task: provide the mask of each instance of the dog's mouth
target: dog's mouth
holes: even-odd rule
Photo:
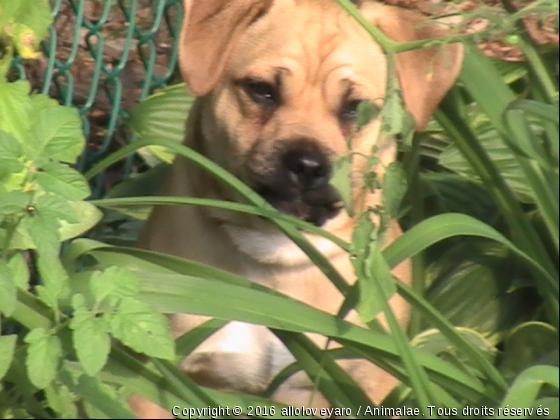
[[[296,188],[290,188],[278,189],[270,186],[260,185],[254,189],[268,202],[279,211],[283,213],[306,221],[318,226],[323,226],[328,220],[337,216],[343,207],[342,201],[340,195],[336,189],[329,185],[318,188],[303,190]]]

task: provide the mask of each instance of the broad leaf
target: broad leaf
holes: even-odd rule
[[[81,121],[78,113],[75,109],[68,107],[54,107],[41,109],[33,118],[31,127],[32,141],[24,144],[26,157],[31,160],[35,161],[41,166],[46,163],[51,159],[69,163],[75,163],[77,158],[82,151],[85,143],[82,130]]]
[[[36,180],[46,192],[57,194],[67,199],[75,201],[84,199],[90,195],[90,188],[83,176],[75,170],[64,164],[55,162],[51,162],[42,166],[41,171],[36,174]]]
[[[59,367],[62,355],[62,346],[60,340],[57,336],[52,335],[42,328],[37,328],[30,331],[25,337],[24,341],[28,343],[27,352],[26,364],[28,376],[31,381],[37,388],[42,389],[49,385],[56,375]]]
[[[10,317],[15,309],[17,300],[16,297],[16,286],[12,272],[10,268],[4,260],[0,260],[0,313],[2,313],[9,317]]]
[[[74,347],[76,351],[79,361],[88,375],[93,376],[97,374],[103,367],[106,363],[110,350],[111,343],[109,334],[110,326],[104,317],[98,317],[86,308],[83,295],[78,294],[73,296],[72,303],[74,311],[70,327],[73,331],[72,337]]]
[[[137,300],[125,296],[117,305],[116,312],[111,318],[111,329],[112,335],[134,350],[155,357],[169,360],[173,360],[175,356],[174,341],[169,331],[168,320],[162,315],[150,306]]]
[[[188,93],[183,82],[166,88],[148,97],[133,108],[130,114],[129,125],[142,139],[163,137],[179,142],[183,142],[185,122],[195,98]],[[150,166],[155,166],[162,161],[170,163],[173,159],[174,153],[165,148],[157,146],[152,146],[138,150],[139,152]]]
[[[22,144],[27,142],[29,135],[31,104],[28,94],[31,88],[30,83],[26,80],[20,80],[12,83],[0,83],[0,108],[3,112],[0,112],[0,129],[11,134]]]
[[[0,351],[0,380],[3,379],[11,364],[14,354],[17,337],[17,335],[14,334],[10,335],[6,335],[0,336],[0,347],[3,351]]]

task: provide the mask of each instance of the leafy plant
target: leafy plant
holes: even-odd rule
[[[177,153],[206,169],[247,199],[247,204],[183,197],[144,197],[146,178],[152,183],[162,174],[159,166],[118,186],[103,199],[84,201],[90,193],[85,179],[71,168],[83,145],[78,114],[41,95],[30,95],[26,82],[0,83],[0,303],[2,335],[0,339],[0,416],[118,418],[132,416],[123,399],[132,393],[145,395],[165,407],[248,406],[271,405],[264,397],[221,392],[197,386],[173,365],[231,319],[264,325],[274,330],[298,360],[284,369],[270,386],[268,394],[295,371],[305,370],[334,407],[349,408],[355,417],[371,417],[357,409],[372,404],[359,387],[333,362],[340,358],[366,357],[403,381],[381,405],[385,407],[415,407],[427,417],[472,416],[498,417],[519,408],[553,416],[558,410],[558,104],[557,68],[558,50],[540,51],[516,24],[521,16],[536,11],[558,14],[557,2],[539,0],[518,11],[493,8],[492,31],[503,29],[525,54],[525,62],[500,66],[469,46],[458,86],[449,94],[428,130],[402,146],[405,175],[395,165],[382,183],[400,186],[405,176],[410,186],[400,212],[408,231],[385,249],[377,239],[384,231],[363,215],[349,244],[305,222],[278,213],[248,187],[209,160],[179,143],[186,113],[192,100],[181,85],[171,87],[140,104],[132,113],[131,126],[141,137],[102,161],[84,175],[87,179],[137,149],[151,166]],[[107,216],[124,223],[133,235],[132,218],[144,219],[151,205],[203,205],[264,216],[295,241],[347,297],[337,316],[332,316],[232,274],[186,260],[125,246],[80,238],[100,218],[97,207],[121,211]],[[351,287],[301,235],[301,229],[323,235],[355,255],[359,282]],[[160,313],[189,313],[216,318],[172,341]],[[395,289],[414,309],[408,338],[395,323],[386,301]],[[395,44],[364,22],[349,1],[338,1],[365,26],[390,56],[425,43]],[[404,286],[390,277],[390,268],[412,256],[414,268],[414,287]],[[320,333],[341,344],[342,349],[324,351],[306,339],[305,332]],[[356,306],[369,327],[365,328],[344,322],[341,317]],[[400,194],[386,195],[379,212],[397,213]],[[399,105],[389,131],[404,131],[406,116]],[[388,318],[392,335],[371,320],[382,310]],[[122,345],[151,357],[142,360],[132,356]],[[479,35],[454,35],[453,40],[468,40]],[[287,413],[279,403],[274,418]],[[102,223],[98,237],[109,239]],[[392,88],[392,103],[401,102]],[[0,24],[0,34],[10,34]]]

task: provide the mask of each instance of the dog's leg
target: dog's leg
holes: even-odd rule
[[[129,404],[132,408],[136,415],[140,419],[173,419],[174,417],[171,410],[166,410],[147,399],[139,395],[134,395],[130,396],[127,400]]]

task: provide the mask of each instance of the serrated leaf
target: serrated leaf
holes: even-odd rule
[[[391,273],[391,269],[381,251],[375,245],[368,256],[366,263],[366,276],[358,277],[360,292],[360,299],[356,307],[358,313],[362,322],[366,323],[372,321],[383,309],[384,302],[397,291],[395,280]],[[378,291],[378,287],[372,282],[377,282],[383,291],[382,295]]]
[[[0,312],[5,314],[8,317],[12,315],[16,305],[17,299],[16,294],[17,290],[16,287],[11,270],[8,266],[4,260],[0,260]]]
[[[383,185],[381,201],[388,217],[392,219],[397,217],[401,203],[407,189],[406,174],[399,162],[392,162],[386,169],[383,179]]]
[[[74,419],[78,418],[78,414],[76,406],[74,403],[74,396],[66,386],[53,382],[45,388],[45,394],[50,408],[57,413],[57,418],[66,419]]]
[[[91,278],[91,288],[95,296],[96,302],[101,302],[106,296],[114,296],[119,298],[134,297],[139,293],[140,287],[137,277],[134,273],[129,270],[123,268],[112,266],[101,272],[99,271],[94,273]]]
[[[33,219],[39,216],[49,218],[51,223],[50,228],[57,228],[53,235],[61,241],[73,238],[90,229],[101,220],[103,214],[98,208],[88,202],[82,201],[72,202],[59,199],[58,198],[56,208],[47,205],[47,215],[39,212],[31,213],[19,224],[13,236],[10,246],[13,249],[36,249],[35,239],[30,234],[29,227],[33,222],[27,219]],[[57,215],[71,219],[76,223],[71,223],[65,220],[56,218],[51,215]],[[2,236],[2,229],[0,229],[0,239]],[[80,215],[78,220],[75,215]],[[58,214],[55,210],[58,210]]]
[[[25,336],[24,340],[28,345],[27,350],[26,365],[29,379],[37,388],[42,389],[49,385],[56,375],[62,356],[62,346],[60,340],[57,336],[49,334],[44,328],[37,328],[32,330]]]
[[[126,297],[121,300],[111,321],[111,327],[112,335],[126,345],[136,351],[150,356],[169,360],[173,360],[175,352],[174,347],[174,341],[169,330],[168,322],[165,317],[150,306],[132,298]]]
[[[39,299],[45,304],[49,307],[56,309],[58,305],[59,296],[53,288],[48,288],[42,285],[37,285],[35,290]]]
[[[399,90],[395,89],[387,89],[387,95],[382,110],[382,131],[390,135],[394,135],[407,132],[409,124],[405,123],[406,113],[402,99]]]
[[[371,221],[371,216],[369,212],[364,212],[359,215],[356,225],[352,232],[352,244],[351,242],[352,255],[365,260],[367,251],[375,239],[375,224]]]
[[[120,398],[117,395],[113,388],[101,382],[98,378],[85,375],[78,376],[71,372],[64,367],[61,371],[61,380],[74,394],[82,396],[89,418],[128,419],[135,417],[128,405]]]
[[[25,225],[36,246],[38,255],[37,262],[38,269],[43,281],[44,286],[50,290],[50,296],[59,299],[64,298],[69,292],[67,281],[68,281],[68,276],[61,263],[59,258],[60,240],[58,234],[56,219],[39,214],[35,216],[25,218],[20,225]]]
[[[73,296],[72,301],[72,306],[74,311],[70,326],[73,331],[72,337],[77,356],[80,363],[88,375],[93,376],[97,374],[106,364],[110,350],[110,337],[108,333],[110,328],[106,320],[100,317],[98,318],[90,311],[85,307],[85,299],[83,295],[79,294]]]
[[[30,83],[26,80],[20,80],[10,83],[0,83],[0,108],[3,112],[0,112],[0,129],[11,134],[22,144],[27,141],[29,134],[29,116],[31,109],[31,103],[28,94],[30,91]]]
[[[0,337],[0,347],[3,351],[0,351],[0,380],[2,380],[9,368],[12,362],[14,354],[17,339],[17,335],[4,335]]]
[[[330,180],[330,184],[339,192],[347,212],[351,216],[353,216],[354,212],[352,189],[352,154],[349,154],[340,158],[333,162],[333,174]]]
[[[69,163],[75,163],[77,158],[82,151],[85,144],[81,123],[78,112],[74,108],[60,106],[55,108],[44,108],[38,112],[33,120],[31,128],[32,140],[28,144],[24,144],[26,156],[31,160],[36,161],[39,166],[51,159]]]
[[[10,259],[7,264],[10,269],[13,276],[13,281],[16,286],[22,289],[27,290],[29,281],[29,270],[28,265],[22,253],[20,252],[13,255]]]
[[[88,184],[84,177],[77,171],[71,168],[67,165],[56,162],[51,162],[41,166],[42,171],[35,174],[35,179],[44,190],[49,193],[53,193],[74,201],[81,200],[90,195],[90,189]]]

